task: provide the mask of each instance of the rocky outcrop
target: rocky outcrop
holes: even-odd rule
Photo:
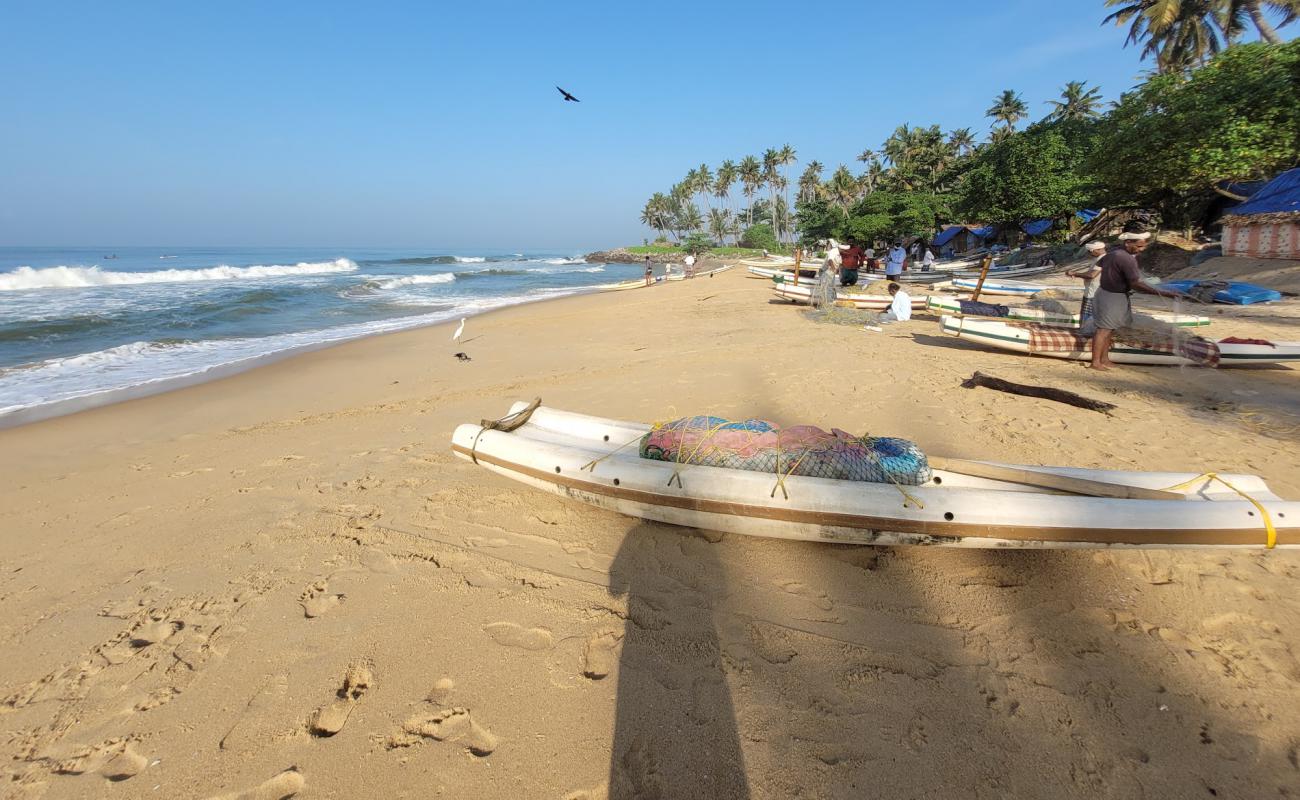
[[[632,253],[625,248],[616,248],[611,250],[594,252],[586,255],[584,260],[594,263],[644,263],[645,255]],[[682,253],[650,254],[651,261],[655,263],[669,263],[680,262],[683,257]]]

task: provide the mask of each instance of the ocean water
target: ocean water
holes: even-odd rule
[[[640,275],[640,266],[586,263],[578,253],[363,249],[238,249],[142,247],[111,249],[0,248],[0,427],[221,375],[302,349],[469,316],[494,308],[585,291]]]

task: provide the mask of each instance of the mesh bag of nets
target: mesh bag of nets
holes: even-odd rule
[[[694,416],[658,425],[643,437],[640,444],[640,457],[653,460],[727,468],[784,475],[796,475],[878,483],[890,482],[902,485],[920,485],[930,480],[931,472],[925,456],[915,444],[905,438],[856,436],[837,429],[828,432],[814,426],[793,426],[785,429],[765,420],[732,421],[714,416]]]

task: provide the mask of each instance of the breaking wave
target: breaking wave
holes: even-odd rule
[[[104,270],[97,266],[87,267],[58,266],[45,268],[20,267],[12,272],[0,273],[0,291],[59,288],[77,288],[183,282],[234,280],[344,273],[355,271],[358,265],[349,259],[341,258],[333,261],[304,263],[293,265],[259,265],[244,267],[220,266],[198,269],[173,269],[144,272],[117,272]]]

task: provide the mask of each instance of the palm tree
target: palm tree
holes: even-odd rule
[[[1103,24],[1113,21],[1116,26],[1129,25],[1125,46],[1145,41],[1141,54],[1141,58],[1154,57],[1160,73],[1183,71],[1202,64],[1223,48],[1224,30],[1220,18],[1226,5],[1232,4],[1235,0],[1106,0],[1107,7],[1119,8],[1103,19]]]
[[[647,202],[641,214],[641,222],[662,235],[671,228],[673,204],[669,197],[660,192],[656,192]]]
[[[1261,39],[1271,44],[1281,43],[1280,37],[1264,16],[1264,9],[1269,10],[1281,16],[1280,27],[1290,24],[1300,17],[1300,0],[1221,0],[1220,23],[1226,37],[1230,42],[1236,40],[1243,34],[1248,21],[1258,32]]]
[[[835,204],[846,211],[857,198],[859,184],[847,167],[841,163],[832,175],[827,184],[827,190],[830,200]]]
[[[1013,130],[1016,123],[1027,116],[1028,111],[1025,102],[1012,90],[1008,89],[1003,91],[1001,95],[995,99],[995,103],[986,112],[986,116],[993,118],[997,122],[1001,122],[1007,130]]]
[[[738,171],[734,162],[730,160],[724,160],[717,170],[714,185],[714,195],[725,203],[728,199],[730,190],[738,176]]]
[[[787,142],[776,152],[776,166],[781,169],[796,162],[796,150]],[[788,213],[789,204],[788,199],[784,197],[784,193],[788,185],[788,180],[784,172],[780,172],[779,191],[781,191],[785,200],[784,207]],[[789,232],[789,221],[788,214],[783,214],[781,222],[782,228]],[[791,235],[791,242],[794,240]]]
[[[715,205],[707,201],[714,193],[714,174],[711,169],[708,169],[708,164],[702,164],[694,170],[695,174],[695,181],[692,186],[695,193],[705,198],[705,207],[711,212]]]
[[[721,245],[725,244],[725,235],[732,230],[731,219],[731,212],[726,209],[710,209],[708,216],[708,227],[711,234],[716,237],[717,241]]]
[[[957,157],[964,157],[970,155],[974,150],[976,146],[976,140],[970,128],[962,128],[950,132],[948,139],[948,143]]]
[[[869,194],[874,191],[880,185],[885,173],[885,169],[882,163],[878,160],[872,160],[868,165],[867,169],[859,178],[859,183],[862,193]]]
[[[763,179],[768,188],[772,214],[771,213],[773,231],[778,241],[781,241],[780,219],[776,211],[776,203],[777,185],[780,181],[781,176],[778,170],[779,158],[778,150],[771,148],[767,148],[762,155]]]
[[[743,158],[738,168],[738,174],[743,186],[743,193],[748,202],[747,211],[747,227],[752,227],[753,221],[752,209],[753,205],[752,199],[757,190],[763,183],[762,166],[754,156],[750,155]]]
[[[1053,121],[1068,120],[1081,120],[1099,117],[1101,113],[1098,108],[1101,102],[1099,88],[1095,87],[1085,90],[1086,81],[1070,81],[1063,88],[1061,94],[1062,101],[1046,101],[1054,107],[1048,118]]]
[[[802,201],[810,201],[816,199],[820,194],[822,189],[820,179],[824,166],[819,162],[815,160],[808,164],[798,180],[798,199]]]

